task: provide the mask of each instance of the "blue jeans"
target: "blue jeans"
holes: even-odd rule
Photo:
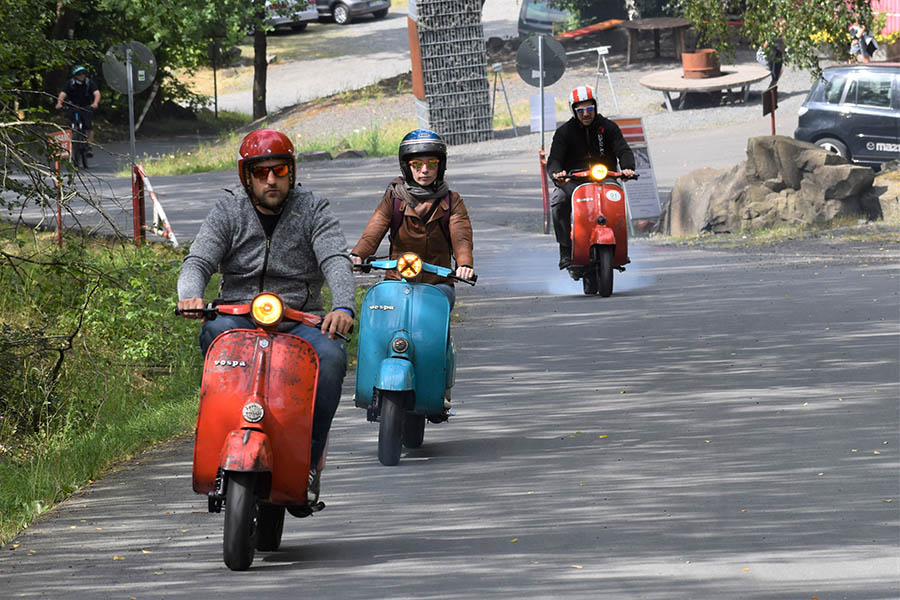
[[[312,345],[319,358],[319,371],[312,430],[311,467],[317,467],[325,448],[331,424],[340,400],[342,383],[346,373],[346,350],[343,342],[339,339],[331,340],[317,328],[301,324],[286,332],[302,338]],[[200,335],[200,348],[204,357],[213,340],[223,332],[234,329],[255,329],[254,323],[244,317],[228,315],[219,315],[216,319],[204,322]]]
[[[447,296],[450,305],[450,309],[452,309],[455,303],[456,292],[455,291],[455,287],[452,285],[444,283],[434,284],[439,290]]]

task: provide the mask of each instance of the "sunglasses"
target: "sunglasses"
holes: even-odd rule
[[[275,177],[284,177],[288,175],[290,169],[288,164],[280,164],[272,166],[259,166],[251,168],[250,170],[253,177],[260,180],[267,180],[270,172],[274,173]]]
[[[592,106],[588,106],[574,109],[579,116],[587,114],[591,114],[595,112],[595,107],[591,105]]]
[[[426,164],[429,168],[434,169],[438,168],[440,163],[439,159],[430,159],[425,161],[421,160],[412,160],[408,163],[411,168],[415,170],[421,170]]]

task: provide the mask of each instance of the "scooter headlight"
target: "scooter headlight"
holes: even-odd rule
[[[598,180],[602,180],[606,178],[608,173],[608,169],[605,165],[601,164],[597,164],[591,168],[591,175],[593,179]]]
[[[264,415],[264,408],[258,403],[252,402],[247,404],[243,407],[242,414],[243,418],[248,422],[252,423],[256,423],[262,420]]]
[[[254,321],[261,326],[271,326],[276,324],[281,320],[283,313],[283,304],[280,298],[273,294],[259,294],[253,299],[251,307],[251,313]]]
[[[415,253],[405,253],[398,258],[397,263],[397,269],[401,276],[408,279],[416,277],[422,271],[422,261]]]

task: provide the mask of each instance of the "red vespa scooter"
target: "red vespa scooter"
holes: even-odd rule
[[[205,359],[195,437],[193,467],[193,488],[196,493],[207,494],[209,511],[218,513],[225,506],[223,546],[224,563],[232,570],[247,570],[252,563],[255,550],[272,551],[280,546],[286,507],[296,516],[307,516],[325,507],[323,502],[312,506],[307,503],[307,475],[310,465],[312,425],[319,366],[318,355],[307,341],[297,336],[276,331],[283,319],[318,327],[321,317],[285,307],[277,294],[261,293],[249,304],[222,304],[199,309],[176,309],[176,313],[200,313],[209,320],[221,314],[247,316],[256,324],[256,329],[237,329],[224,332],[211,343]],[[324,467],[324,454],[318,469]]]
[[[584,293],[588,295],[598,294],[603,297],[609,297],[613,290],[613,268],[623,272],[630,261],[628,257],[628,219],[624,189],[617,181],[608,178],[637,179],[639,175],[629,176],[608,170],[603,164],[597,164],[589,170],[569,172],[565,177],[585,181],[573,191],[571,219],[572,259],[570,270],[576,278],[582,278]]]

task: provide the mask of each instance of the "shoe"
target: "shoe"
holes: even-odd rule
[[[314,504],[318,503],[320,488],[321,472],[314,468],[309,471],[309,479],[307,493],[307,500],[308,504]]]
[[[584,273],[583,267],[573,267],[571,266],[567,268],[569,276],[574,280],[577,281],[581,279]]]
[[[563,247],[561,246],[559,250],[560,257],[558,265],[560,270],[568,268],[572,261],[571,258],[571,249],[567,247]]]
[[[89,158],[93,158],[94,156],[93,152],[89,150],[86,152],[86,156]]]

